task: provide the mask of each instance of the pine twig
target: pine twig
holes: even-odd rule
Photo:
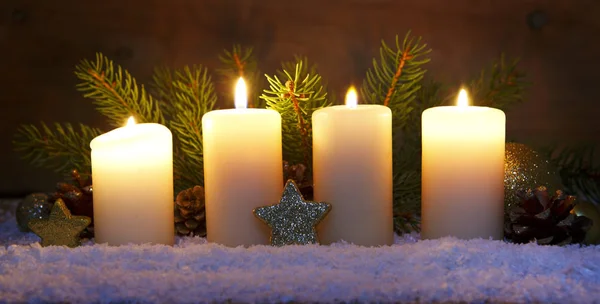
[[[234,61],[237,69],[238,71],[238,75],[241,77],[245,76],[244,75],[244,70],[245,62],[242,62],[238,53],[234,53],[233,56]]]
[[[282,63],[283,70],[277,73],[283,76],[284,81],[281,81],[278,75],[272,77],[265,75],[270,85],[270,89],[264,91],[260,98],[267,102],[267,107],[277,111],[282,115],[283,149],[284,159],[292,164],[303,163],[308,167],[308,172],[311,172],[312,158],[312,139],[311,116],[314,111],[329,104],[326,98],[327,94],[321,82],[321,77],[317,74],[309,74],[310,68],[306,67],[304,61],[298,60],[293,66],[293,74],[289,72],[290,68],[290,63]]]
[[[63,171],[76,169],[80,172],[85,173],[91,172],[91,154],[90,141],[94,138],[102,134],[101,130],[81,124],[76,129],[71,123],[54,123],[52,127],[42,122],[39,127],[32,125],[23,125],[18,128],[13,141],[13,145],[16,152],[20,153],[22,158],[37,167],[42,167],[59,171]]]
[[[147,93],[143,85],[138,85],[136,81],[127,71],[116,65],[104,55],[97,53],[95,61],[82,60],[76,67],[76,75],[82,82],[77,85],[78,90],[84,93],[84,97],[92,99],[98,111],[107,117],[113,126],[122,126],[129,116],[134,116],[138,122],[149,122],[164,123],[164,119],[158,104],[151,95]]]
[[[216,71],[224,78],[224,85],[229,86],[235,82],[237,78],[242,77],[245,79],[248,90],[248,108],[258,107],[257,108],[263,107],[264,109],[265,104],[260,102],[259,94],[263,79],[260,76],[260,72],[258,71],[256,58],[252,47],[243,47],[240,45],[234,45],[231,50],[224,50],[222,55],[218,56],[223,66]]]
[[[474,101],[478,105],[495,107],[506,111],[512,105],[522,102],[525,91],[529,84],[525,80],[526,74],[518,69],[519,59],[508,60],[504,54],[501,54],[500,57],[493,62],[490,68],[486,69],[482,69],[478,78],[470,82],[469,87],[469,91]]]
[[[361,94],[366,103],[377,104],[382,104],[390,107],[393,109],[408,104],[415,98],[415,93],[420,89],[420,82],[423,78],[426,72],[422,67],[431,60],[426,56],[432,51],[423,43],[421,38],[412,38],[409,32],[402,41],[396,35],[395,48],[391,48],[383,40],[380,50],[379,60],[373,59],[373,67],[367,71],[366,78],[361,89]]]
[[[309,142],[309,136],[310,130],[303,116],[299,101],[295,94],[295,82],[291,80],[287,80],[285,84],[288,92],[284,95],[289,97],[293,104],[294,112],[295,110],[298,123],[298,128],[300,132],[304,149],[304,164],[308,164],[310,160],[311,146]],[[300,98],[305,97],[301,93]]]
[[[402,74],[403,69],[408,59],[409,60],[413,58],[413,57],[410,53],[410,46],[405,46],[406,48],[401,51],[401,57],[399,61],[398,66],[395,73],[383,103],[385,107],[386,106],[389,106],[390,100],[396,88],[396,84],[397,84]]]
[[[598,156],[598,144],[583,144],[576,146],[554,147],[543,149],[549,157],[552,164],[557,168],[566,191],[570,194],[581,196],[585,199],[592,201],[596,204],[600,204],[600,164],[596,163]]]
[[[171,70],[164,68],[155,70],[152,86],[162,100],[161,105],[168,118],[167,123],[174,136],[174,167],[176,192],[198,185],[203,185],[203,154],[202,131],[202,118],[205,113],[214,109],[217,99],[214,85],[207,69],[200,65],[184,66],[178,70]]]

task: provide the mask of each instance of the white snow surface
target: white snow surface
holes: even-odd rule
[[[600,247],[517,245],[483,239],[466,241],[453,238],[419,241],[416,234],[397,237],[394,246],[367,248],[344,243],[327,246],[288,246],[279,248],[264,246],[230,248],[206,242],[204,238],[178,238],[176,246],[134,245],[115,247],[97,245],[90,241],[75,249],[63,247],[41,247],[37,235],[19,232],[12,211],[0,211],[0,303],[20,302],[42,303],[55,302],[86,303],[165,303],[244,302],[467,302],[471,303],[496,302],[527,303],[600,303]]]

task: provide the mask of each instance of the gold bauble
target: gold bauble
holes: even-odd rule
[[[577,201],[577,202],[573,210],[574,213],[579,216],[584,216],[591,219],[593,223],[592,227],[587,231],[586,236],[584,242],[588,244],[600,244],[600,211],[599,207],[592,203],[587,201]]]
[[[505,212],[515,205],[520,201],[515,193],[520,190],[534,189],[540,186],[544,186],[552,191],[561,190],[562,186],[559,175],[550,163],[550,160],[528,146],[523,144],[515,143],[506,143],[505,154],[505,175],[504,179],[505,207]]]

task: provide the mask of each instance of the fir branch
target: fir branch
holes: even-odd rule
[[[63,171],[76,169],[80,172],[85,173],[91,172],[91,154],[90,141],[103,133],[98,129],[81,124],[76,129],[71,123],[55,123],[52,127],[42,122],[39,127],[32,125],[23,125],[18,128],[13,143],[14,148],[16,152],[20,153],[22,158],[34,166],[48,168],[57,171]]]
[[[420,230],[420,221],[417,215],[420,214],[421,190],[421,177],[420,170],[414,170],[410,171],[400,172],[394,174],[394,195],[393,199],[394,221],[394,229],[396,233],[401,234]]]
[[[598,156],[598,144],[580,144],[582,145],[559,147],[554,147],[543,149],[549,157],[551,162],[557,169],[560,175],[566,191],[570,194],[580,196],[597,204],[600,204],[600,164],[596,163]]]
[[[413,110],[412,103],[421,86],[421,81],[427,71],[421,67],[431,60],[426,56],[432,51],[421,41],[421,37],[416,38],[412,37],[409,32],[401,42],[397,35],[394,48],[392,48],[383,41],[380,50],[379,62],[373,58],[373,67],[367,71],[366,78],[361,89],[361,94],[365,103],[374,104],[381,104],[387,106],[392,110],[395,128],[401,127],[405,124],[409,114]]]
[[[293,164],[304,163],[309,169],[309,173],[312,166],[312,127],[311,116],[314,111],[320,108],[328,105],[326,89],[321,85],[321,77],[317,74],[309,74],[305,64],[301,59],[294,64],[293,77],[284,63],[282,72],[285,78],[281,77],[283,81],[276,75],[272,77],[265,75],[270,85],[270,89],[265,91],[260,97],[267,102],[267,107],[278,111],[282,116],[282,121],[283,153],[284,159]]]
[[[470,82],[469,86],[469,92],[473,100],[477,105],[486,106],[507,110],[510,106],[523,102],[523,96],[528,85],[525,80],[526,74],[518,69],[519,59],[507,60],[505,55],[501,54],[499,58],[493,62],[490,68],[482,70],[478,78]]]
[[[240,45],[235,44],[231,51],[227,50],[224,50],[222,55],[219,55],[219,60],[229,67],[219,70],[222,73],[234,73],[234,78],[239,77],[245,77],[246,68],[247,66],[249,70],[253,70],[255,67],[255,63],[253,53],[253,48],[251,47],[244,48]]]
[[[134,116],[138,122],[154,122],[164,124],[164,119],[158,103],[146,91],[143,85],[138,86],[137,82],[127,71],[116,65],[104,55],[97,53],[95,61],[83,60],[77,65],[75,74],[82,82],[77,85],[78,90],[83,92],[85,98],[91,98],[96,106],[97,110],[108,118],[111,124],[115,126],[122,126],[129,116]]]
[[[401,52],[401,57],[399,60],[398,66],[396,72],[393,77],[391,83],[389,87],[383,103],[384,106],[389,106],[391,98],[395,91],[396,85],[397,84],[399,79],[402,74],[403,69],[407,61],[413,58],[413,56],[409,54],[410,50],[408,47]]]
[[[224,50],[223,54],[219,55],[219,59],[222,63],[222,67],[216,71],[224,78],[224,86],[230,86],[236,82],[239,77],[243,77],[245,79],[248,92],[248,108],[264,108],[266,103],[259,97],[262,85],[264,84],[264,80],[261,76],[261,74],[257,67],[257,62],[253,47],[243,47],[240,45],[234,45],[231,50]],[[233,100],[234,92],[232,89],[228,99]]]
[[[281,63],[281,68],[277,70],[277,75],[281,78],[286,78],[287,76],[286,71],[295,71],[299,62],[303,63],[299,68],[299,75],[318,75],[318,65],[309,62],[308,58],[306,56],[294,55],[294,60],[285,61]],[[323,85],[323,79],[321,78],[318,85]]]
[[[172,71],[164,68],[155,70],[153,81],[153,87],[162,100],[161,105],[168,118],[168,125],[174,135],[175,150],[174,155],[174,168],[176,180],[176,190],[183,190],[198,185],[203,185],[203,155],[202,132],[202,118],[204,114],[214,109],[217,97],[212,79],[206,68],[200,65],[186,66],[179,70]]]
[[[309,163],[310,156],[308,156],[306,152],[311,151],[312,149],[312,145],[309,140],[311,129],[308,125],[303,116],[298,99],[295,94],[296,93],[295,88],[295,83],[289,79],[285,84],[288,90],[287,93],[290,97],[297,117],[298,123],[298,128],[299,128],[305,150],[305,155],[304,157],[305,163]]]
[[[177,99],[177,91],[173,84],[175,80],[173,73],[174,73],[170,68],[163,66],[161,67],[156,67],[152,76],[152,81],[150,86],[152,94],[158,97],[159,106],[165,117],[167,121],[175,114],[176,108],[172,105]]]

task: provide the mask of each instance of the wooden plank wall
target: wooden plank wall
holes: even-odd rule
[[[409,29],[425,38],[433,49],[430,75],[439,80],[459,84],[478,72],[480,68],[501,52],[520,57],[534,84],[528,95],[528,102],[508,113],[508,137],[526,142],[577,141],[600,140],[600,111],[597,81],[600,64],[600,2],[591,0],[418,0],[304,0],[299,2],[266,0],[113,0],[93,1],[71,0],[2,0],[0,4],[0,161],[0,193],[6,194],[49,189],[58,176],[23,164],[12,151],[10,142],[18,124],[42,121],[84,122],[106,128],[102,118],[75,90],[74,65],[83,58],[92,58],[97,50],[105,53],[127,68],[141,81],[147,81],[153,67],[164,64],[177,67],[186,64],[201,63],[213,68],[217,66],[217,53],[235,43],[255,45],[263,72],[272,73],[281,60],[291,59],[294,54],[304,54],[319,65],[323,77],[341,95],[350,82],[359,83],[383,39],[391,40],[397,33],[402,35]],[[527,16],[538,9],[537,20],[542,28],[532,29],[526,22]]]

